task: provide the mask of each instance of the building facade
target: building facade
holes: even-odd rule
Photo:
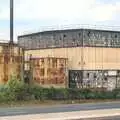
[[[72,29],[68,30],[64,30],[48,31],[36,33],[34,33],[26,35],[18,36],[18,41],[19,45],[25,48],[26,49],[33,49],[48,48],[52,48],[61,47],[59,48],[66,47],[71,47],[84,46],[88,46],[105,47],[120,47],[120,39],[119,41],[120,36],[120,32],[116,31],[110,31],[100,30],[82,29]]]
[[[33,55],[32,56],[32,58],[38,57],[42,57],[44,58],[50,56],[48,57],[61,58],[66,58],[68,59],[67,70],[68,76],[66,79],[68,86],[73,88],[74,87],[81,88],[85,87],[86,88],[102,88],[113,89],[117,87],[120,87],[120,32],[118,31],[93,30],[89,29],[76,29],[74,30],[64,30],[48,31],[30,34],[28,35],[19,36],[18,39],[19,46],[24,47],[25,49],[25,56]]]
[[[60,87],[67,87],[67,81],[66,81],[68,78],[66,70],[67,72],[67,59],[63,58],[49,57],[36,58],[31,57],[31,61],[33,68],[32,66],[33,70],[33,80],[38,83],[38,84],[43,85],[46,87],[50,86],[53,87],[53,86],[55,87],[59,86],[58,87],[62,86]]]
[[[12,76],[16,76],[19,79],[21,79],[23,74],[23,49],[17,46],[17,44],[13,44],[11,45],[8,43],[0,43],[0,84],[4,84],[7,83],[8,79],[9,81]]]

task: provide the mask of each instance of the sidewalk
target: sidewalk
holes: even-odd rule
[[[100,117],[115,116],[119,116],[120,114],[120,109],[107,109],[103,110],[97,110],[81,111],[68,112],[62,113],[50,113],[44,114],[28,115],[13,116],[1,117],[0,116],[0,120],[72,120],[70,119],[74,120],[82,118],[91,118]]]

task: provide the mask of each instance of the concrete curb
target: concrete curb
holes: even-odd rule
[[[27,115],[11,116],[4,117],[0,117],[0,120],[72,120],[70,119],[74,120],[82,118],[82,119],[85,118],[90,118],[103,117],[118,116],[120,116],[120,109],[105,109],[103,110],[96,110],[80,111],[69,112],[59,113],[53,113],[41,114]]]

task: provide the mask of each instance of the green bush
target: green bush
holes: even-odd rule
[[[114,89],[113,92],[113,97],[117,99],[120,99],[120,88],[116,88],[118,89]]]
[[[103,91],[95,90],[85,89],[81,89],[73,88],[75,89],[67,88],[52,88],[54,87],[48,88],[44,88],[38,85],[30,85],[26,84],[19,80],[15,77],[11,77],[11,78],[6,85],[1,85],[0,88],[0,103],[4,102],[19,101],[37,100],[43,101],[44,100],[73,100],[90,99],[120,99],[120,89],[116,89],[112,91]]]
[[[20,81],[16,79],[16,77],[13,77],[8,81],[8,83],[6,84],[7,90],[10,95],[13,96],[13,99],[15,101],[19,100],[19,99],[22,100],[22,99],[24,96],[23,94],[25,94],[25,90],[24,90],[25,89],[24,84]],[[22,94],[22,93],[24,93]]]
[[[34,98],[32,99],[39,100],[43,100],[44,99],[43,92],[43,88],[38,85],[34,85],[29,88],[29,94]]]

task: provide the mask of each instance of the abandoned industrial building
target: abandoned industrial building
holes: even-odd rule
[[[71,87],[71,88],[75,87],[80,88],[98,88],[113,89],[117,87],[120,87],[120,32],[118,31],[97,30],[95,29],[69,29],[67,30],[62,30],[46,31],[35,33],[18,36],[18,45],[23,48],[24,48],[25,52],[25,70],[28,71],[32,71],[32,74],[33,82],[36,82],[44,86],[67,87]]]
[[[23,69],[22,71],[23,67],[23,52],[22,48],[18,47],[17,44],[4,43],[0,41],[0,83],[3,84],[7,82],[13,74],[14,75],[15,75],[19,80],[23,74],[22,73]]]
[[[19,44],[15,44],[13,38],[14,34],[13,33],[13,27],[14,29],[13,24],[13,0],[10,0],[10,41],[2,40],[0,40],[0,84],[5,84],[9,81],[7,80],[10,80],[11,76],[15,75],[17,78],[18,79],[20,80],[22,78],[23,80],[23,69],[24,71],[23,66],[24,68],[23,62],[24,58],[23,60],[23,50],[22,48],[17,45]]]

